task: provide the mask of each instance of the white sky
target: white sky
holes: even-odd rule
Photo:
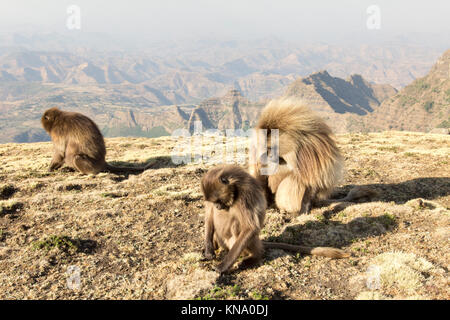
[[[298,39],[305,38],[325,41],[336,38],[364,37],[369,31],[366,26],[367,15],[366,10],[370,5],[379,5],[381,12],[381,28],[378,32],[387,35],[408,34],[417,32],[439,34],[447,43],[450,38],[450,0],[279,0],[109,0],[0,0],[0,30],[4,32],[30,29],[37,31],[64,31],[68,15],[65,11],[69,5],[75,4],[81,8],[81,32],[105,32],[110,34],[138,38],[142,36],[151,37],[156,39],[199,38],[211,36],[237,37],[241,38],[252,37],[277,36],[287,39]]]

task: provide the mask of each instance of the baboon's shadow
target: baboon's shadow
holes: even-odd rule
[[[395,218],[386,215],[374,217],[358,217],[347,223],[343,223],[335,221],[331,221],[326,219],[322,221],[310,221],[303,223],[287,226],[280,236],[269,237],[263,240],[274,242],[284,242],[299,245],[315,247],[319,246],[324,247],[342,247],[350,245],[356,240],[360,240],[384,234],[393,230],[398,224]],[[280,254],[274,256],[266,252],[265,257],[265,261],[270,261],[281,255],[293,254],[286,251],[280,251]]]
[[[98,248],[99,246],[97,242],[97,241],[89,239],[70,239],[75,243],[76,243],[78,253],[79,252],[81,252],[87,254],[94,254]]]
[[[173,163],[171,156],[158,156],[149,158],[144,162],[140,163],[120,161],[108,161],[108,163],[114,166],[134,168],[139,168],[148,166],[147,170],[166,168],[175,168],[185,165],[183,164],[177,164]],[[119,174],[112,179],[119,182],[127,179],[131,175],[138,175],[143,172],[124,172]]]
[[[380,183],[374,184],[367,184],[366,186],[379,192],[379,194],[375,200],[377,201],[390,202],[394,202],[397,204],[403,204],[412,199],[421,198],[428,200],[432,200],[442,196],[446,196],[450,194],[450,177],[427,177],[425,178],[418,178],[409,180],[404,182],[387,184]],[[336,189],[332,197],[333,198],[337,199],[345,196],[355,185],[347,185]]]
[[[146,161],[139,163],[134,162],[118,161],[108,161],[111,165],[123,167],[138,168],[142,167],[149,166],[148,169],[172,168],[174,168],[184,165],[182,164],[177,164],[173,163],[171,156],[155,156],[157,157],[152,157],[147,159]]]
[[[378,192],[376,196],[370,200],[366,199],[359,201],[339,203],[330,209],[324,212],[323,214],[327,219],[348,207],[356,203],[361,203],[377,201],[388,202],[393,202],[396,204],[403,204],[413,199],[421,198],[427,200],[432,200],[441,197],[446,196],[450,194],[450,178],[446,177],[428,177],[424,178],[418,178],[399,183],[383,184],[382,183],[362,185]],[[337,199],[345,197],[348,193],[355,185],[349,185],[337,188],[331,197],[331,199]],[[320,202],[314,205],[319,208],[323,205]]]
[[[356,202],[343,202],[333,206],[332,208],[323,212],[324,221],[311,221],[286,227],[282,234],[277,237],[271,237],[264,240],[278,242],[290,242],[285,239],[292,239],[291,243],[312,246],[327,246],[338,247],[347,246],[355,241],[384,234],[393,230],[397,224],[394,218],[387,215],[375,217],[358,217],[346,224],[328,219],[348,207],[355,204]],[[418,178],[399,183],[389,184],[372,184],[364,185],[378,192],[378,195],[374,199],[357,202],[360,203],[373,201],[392,202],[399,204],[403,204],[413,199],[419,198],[430,200],[449,195],[450,193],[450,178],[444,177],[429,177],[425,178]],[[353,185],[347,185],[337,189],[332,198],[338,199],[346,196],[349,191],[355,186]],[[269,261],[275,258],[266,253],[265,260]]]

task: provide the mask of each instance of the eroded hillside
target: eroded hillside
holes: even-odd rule
[[[0,144],[0,298],[82,299],[172,299],[176,298],[241,299],[390,299],[404,298],[449,299],[450,177],[450,137],[446,135],[387,132],[380,133],[339,135],[338,140],[345,156],[347,174],[336,196],[343,195],[354,185],[369,185],[379,192],[379,196],[370,202],[314,208],[310,214],[292,218],[272,208],[268,210],[262,237],[267,240],[340,247],[351,253],[351,259],[340,260],[292,254],[279,250],[267,251],[261,266],[219,277],[213,270],[214,263],[201,261],[203,226],[203,206],[199,186],[200,179],[209,166],[201,164],[175,165],[170,161],[170,153],[175,143],[170,137],[152,139],[140,138],[121,138],[107,139],[109,161],[115,160],[131,164],[149,161],[154,163],[153,168],[139,175],[121,176],[105,173],[94,176],[84,176],[66,169],[48,174],[47,167],[51,158],[51,143]],[[66,281],[73,278],[74,270],[80,272],[79,287],[75,279],[69,289]]]
[[[448,131],[450,127],[450,50],[447,50],[438,60],[425,77],[417,79],[401,90],[394,96],[386,100],[372,113],[366,117],[357,119],[356,117],[349,121],[348,131],[369,131],[398,130],[417,131],[428,132],[432,130]]]

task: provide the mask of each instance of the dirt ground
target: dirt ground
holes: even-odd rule
[[[0,145],[0,299],[449,299],[450,179],[450,135],[397,132],[380,133],[338,135],[338,140],[346,160],[346,174],[341,186],[336,191],[336,197],[344,195],[355,185],[370,185],[379,195],[370,202],[341,204],[316,208],[308,215],[292,217],[273,208],[268,210],[262,239],[318,246],[337,246],[351,253],[351,258],[339,260],[288,253],[281,250],[268,250],[261,265],[219,277],[213,268],[219,261],[205,262],[201,260],[204,210],[199,185],[200,178],[211,165],[201,164],[174,165],[169,157],[176,141],[169,137],[152,139],[140,138],[107,138],[108,160],[131,166],[151,161],[154,167],[138,175],[119,175],[104,173],[93,176],[72,172],[66,168],[50,174],[47,170],[51,157],[51,143],[15,144]]]

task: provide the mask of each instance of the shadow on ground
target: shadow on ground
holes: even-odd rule
[[[376,190],[378,194],[376,198],[357,202],[345,202],[339,203],[322,213],[324,218],[322,221],[311,221],[286,227],[282,234],[277,237],[271,237],[265,240],[276,242],[286,242],[286,239],[293,239],[292,244],[300,244],[310,246],[325,246],[338,247],[347,246],[355,241],[375,236],[379,236],[392,230],[398,225],[395,218],[387,214],[376,217],[358,217],[346,224],[336,221],[327,220],[342,211],[346,208],[357,203],[361,203],[373,201],[392,202],[398,205],[403,204],[411,200],[419,198],[430,200],[450,195],[450,178],[444,177],[428,177],[426,178],[418,178],[399,183],[391,184],[369,184],[364,186]],[[337,189],[332,198],[337,199],[345,197],[355,185],[347,185]],[[274,258],[266,257],[269,261]]]
[[[362,240],[370,237],[377,236],[390,232],[396,228],[397,222],[393,216],[387,215],[373,217],[358,217],[346,224],[336,221],[332,221],[325,219],[321,221],[309,221],[305,223],[297,224],[286,227],[281,235],[267,238],[265,241],[278,242],[283,242],[314,247],[320,246],[335,247],[340,247],[347,246],[358,240]],[[277,258],[266,254],[266,260],[269,261]],[[292,239],[292,241],[286,240],[287,239]]]
[[[177,164],[173,163],[171,156],[159,156],[155,157],[152,157],[141,163],[130,162],[118,161],[112,161],[108,163],[114,166],[128,168],[142,168],[147,167],[146,171],[147,170],[152,170],[164,168],[175,168],[185,165],[183,164]],[[122,181],[127,179],[129,175],[138,175],[143,172],[129,172],[125,171],[118,174],[119,177],[112,179],[118,181]]]
[[[107,162],[110,164],[114,166],[129,168],[141,168],[148,167],[148,169],[174,168],[176,168],[185,165],[183,164],[177,164],[173,163],[171,156],[156,156],[158,157],[154,157],[148,158],[145,162],[139,163],[133,162],[119,161],[115,161]]]
[[[428,177],[424,178],[418,178],[398,183],[386,184],[380,183],[363,185],[375,190],[378,192],[378,197],[372,200],[387,202],[394,202],[397,204],[403,204],[413,199],[420,198],[431,200],[445,196],[450,195],[450,177]],[[337,189],[332,198],[337,199],[345,196],[355,185],[347,185]]]
[[[265,241],[278,242],[283,242],[314,247],[318,246],[341,247],[351,245],[353,242],[371,237],[382,235],[392,231],[397,227],[398,223],[394,217],[387,214],[375,217],[358,217],[347,223],[328,220],[334,215],[348,207],[357,203],[362,203],[374,201],[393,202],[397,204],[403,204],[411,200],[419,198],[430,200],[449,195],[450,193],[450,178],[444,177],[429,177],[425,178],[418,178],[399,183],[389,184],[372,184],[364,185],[378,192],[378,196],[372,199],[355,202],[344,202],[334,205],[332,209],[325,211],[323,214],[324,219],[320,221],[310,221],[293,225],[286,227],[280,236],[266,238]],[[332,198],[337,199],[345,197],[348,193],[356,185],[347,185],[337,189]],[[286,251],[281,251],[275,256],[265,253],[264,261],[270,261],[276,259],[278,256],[292,254]],[[219,283],[228,284],[232,282],[233,278],[233,273],[220,277]],[[216,258],[218,261],[224,258],[222,255]]]
[[[345,202],[339,203],[329,210],[325,211],[323,214],[325,218],[329,218],[355,203],[363,203],[375,201],[390,202],[400,205],[414,199],[421,198],[427,200],[432,200],[440,197],[444,197],[450,195],[450,178],[444,177],[429,177],[425,178],[418,178],[399,183],[387,184],[372,184],[362,185],[376,191],[378,195],[371,199],[364,199],[352,202]],[[331,198],[334,199],[344,198],[348,193],[356,185],[347,185],[336,189]],[[314,207],[320,207],[327,204],[318,202]]]

